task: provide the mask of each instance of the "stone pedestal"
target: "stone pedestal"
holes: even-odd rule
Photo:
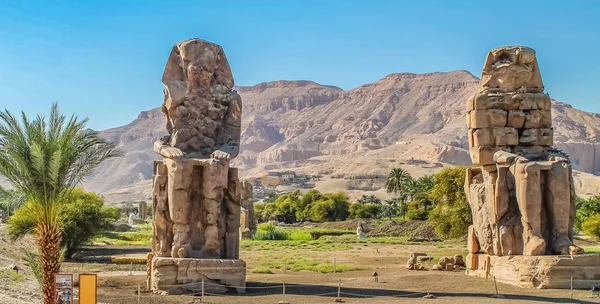
[[[241,287],[245,286],[245,262],[239,259],[240,202],[241,198],[237,169],[229,167],[228,161],[210,159],[185,159],[156,161],[153,189],[153,236],[152,240],[153,254],[148,285],[149,289],[156,292],[184,293],[201,287],[189,283],[201,282],[202,278],[220,286],[208,285],[212,292],[226,292],[228,288],[223,286],[236,286],[241,293]]]
[[[202,281],[204,278],[204,291],[210,293],[225,293],[229,291],[235,291],[240,294],[245,292],[246,263],[242,260],[236,259],[200,259],[156,257],[152,259],[150,274],[151,290],[172,294],[200,293],[202,289]]]
[[[495,277],[497,282],[527,288],[552,289],[568,289],[571,285],[571,278],[573,278],[573,289],[590,289],[592,285],[600,283],[600,254],[589,254],[566,256],[547,255],[543,256],[496,256],[479,253],[474,254],[470,253],[467,257],[467,274],[480,277]]]

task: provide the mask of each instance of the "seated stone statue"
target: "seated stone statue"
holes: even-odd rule
[[[177,43],[171,51],[162,79],[165,86],[162,109],[166,118],[166,127],[169,135],[155,142],[153,149],[165,159],[155,162],[153,184],[154,230],[153,241],[154,255],[158,257],[189,258],[237,258],[239,249],[240,204],[241,196],[237,169],[229,168],[229,161],[238,155],[239,149],[242,105],[240,96],[233,90],[234,80],[227,60],[221,46],[199,39],[191,39]]]
[[[467,101],[467,117],[470,152],[474,167],[468,169],[465,189],[473,214],[474,229],[470,229],[478,243],[477,250],[493,255],[513,255],[576,254],[584,251],[573,244],[573,229],[575,210],[574,202],[575,198],[572,173],[568,156],[552,147],[553,135],[550,97],[545,93],[534,50],[526,46],[500,47],[489,52],[483,70],[478,93]]]

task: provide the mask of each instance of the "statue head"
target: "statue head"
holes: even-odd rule
[[[523,87],[528,91],[540,92],[544,89],[536,58],[536,54],[534,50],[528,47],[522,46],[504,46],[490,51],[487,56],[483,69],[480,84],[480,90],[495,90],[505,92],[513,91]]]

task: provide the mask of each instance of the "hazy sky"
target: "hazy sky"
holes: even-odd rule
[[[161,77],[169,52],[175,42],[196,36],[223,45],[238,85],[253,85],[261,82],[284,79],[306,79],[347,89],[375,81],[395,72],[412,72],[417,73],[465,69],[479,76],[487,51],[501,45],[522,44],[536,49],[545,86],[552,97],[588,111],[600,112],[600,55],[600,1],[428,1],[378,0],[222,1],[136,1],[116,0],[58,1],[0,0],[0,107],[31,114],[46,113],[53,101],[58,101],[62,111],[89,117],[91,128],[102,129],[123,125],[134,119],[140,111],[159,106],[163,100]]]

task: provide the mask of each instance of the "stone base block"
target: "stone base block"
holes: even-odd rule
[[[230,291],[235,291],[240,294],[245,293],[246,265],[245,261],[238,259],[200,259],[184,258],[154,257],[151,264],[150,289],[154,292],[159,292],[170,294],[200,293],[202,289],[202,280],[204,279],[204,288],[205,292],[214,293],[226,293]]]
[[[578,289],[590,289],[592,285],[600,284],[600,254],[586,254],[570,256],[489,256],[485,254],[479,253],[467,258],[467,274],[484,278],[488,275],[491,277],[495,277],[497,282],[528,288],[551,289],[569,289],[571,285],[571,277],[573,280],[573,288]]]

